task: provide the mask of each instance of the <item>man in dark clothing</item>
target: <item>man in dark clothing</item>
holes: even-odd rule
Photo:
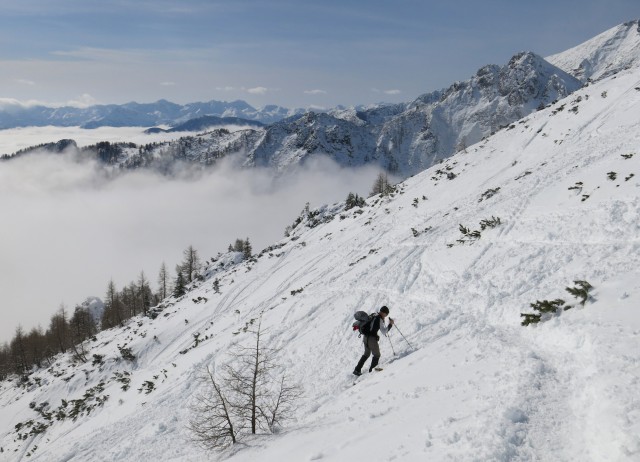
[[[364,329],[369,333],[363,335],[364,349],[364,353],[360,359],[353,372],[353,374],[359,376],[362,374],[361,370],[370,355],[374,354],[369,369],[369,373],[377,366],[380,357],[379,340],[378,331],[384,335],[390,330],[394,323],[393,319],[389,318],[389,326],[387,327],[385,323],[385,319],[389,314],[389,309],[386,305],[379,309],[379,313],[366,325],[367,329]]]

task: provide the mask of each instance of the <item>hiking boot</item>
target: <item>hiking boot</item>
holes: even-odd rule
[[[353,374],[357,376],[361,376],[362,374],[362,372],[356,369],[356,370],[353,371]]]

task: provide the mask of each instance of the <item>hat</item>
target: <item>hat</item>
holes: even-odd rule
[[[386,306],[382,306],[379,311],[384,313],[389,314],[389,308]]]

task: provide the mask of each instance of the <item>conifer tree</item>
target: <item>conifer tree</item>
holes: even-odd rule
[[[184,276],[183,275],[182,268],[179,264],[176,268],[176,278],[174,283],[174,287],[173,296],[176,297],[180,297],[186,293],[186,285]]]

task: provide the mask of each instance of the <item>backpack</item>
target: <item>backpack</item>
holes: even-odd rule
[[[354,315],[355,321],[352,325],[354,331],[359,331],[359,337],[363,335],[369,335],[372,323],[375,318],[376,313],[368,314],[364,311],[357,311]]]

